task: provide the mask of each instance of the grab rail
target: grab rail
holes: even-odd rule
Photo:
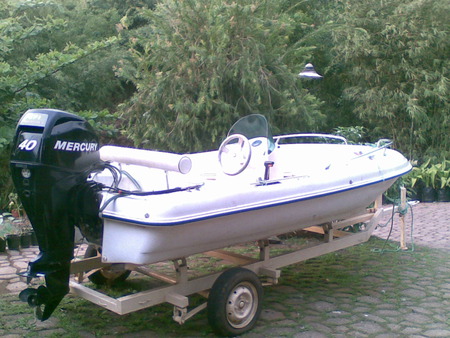
[[[394,142],[388,139],[380,139],[376,144],[376,148],[370,151],[365,153],[361,153],[354,157],[347,160],[346,160],[345,164],[351,161],[365,157],[369,157],[369,159],[374,159],[370,155],[374,153],[384,149],[384,150],[391,145]],[[331,167],[332,163],[329,163],[325,168],[325,170],[329,170]],[[382,145],[380,144],[383,142],[387,142],[386,144]],[[382,154],[385,155],[385,154],[386,153]]]
[[[348,144],[346,138],[345,138],[341,136],[328,134],[312,133],[303,133],[299,134],[292,134],[275,136],[274,139],[277,145],[280,139],[295,138],[312,138],[317,137],[333,139],[342,141],[346,146]]]
[[[381,139],[377,141],[376,146],[379,148],[385,148],[393,144],[393,141],[389,139]],[[382,142],[386,142],[386,144],[382,146],[381,145]]]
[[[377,141],[375,149],[366,153],[362,154],[350,159],[351,160],[357,159],[361,157],[367,156],[371,154],[384,149],[384,150],[393,144],[393,141],[388,139],[381,139]],[[386,144],[380,145],[384,142],[386,142]]]

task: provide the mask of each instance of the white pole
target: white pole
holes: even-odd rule
[[[400,208],[401,206],[400,213],[400,247],[403,251],[408,249],[406,245],[405,238],[405,213],[404,213],[406,206],[406,189],[405,187],[401,187],[401,196]]]

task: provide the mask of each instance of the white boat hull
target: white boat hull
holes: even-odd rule
[[[253,241],[323,223],[359,215],[365,212],[365,208],[390,186],[394,179],[366,186],[321,196],[311,197],[288,203],[252,209],[215,217],[191,221],[176,225],[154,226],[111,219],[105,219],[104,225],[103,248],[102,258],[104,262],[113,263],[120,263],[148,264],[160,261],[175,259],[244,242]]]

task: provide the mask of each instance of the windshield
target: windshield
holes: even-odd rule
[[[240,119],[232,126],[228,134],[228,136],[235,134],[240,134],[246,136],[250,141],[250,139],[262,137],[267,138],[268,144],[269,154],[274,149],[275,145],[272,134],[269,127],[268,123],[266,119],[263,115],[257,114],[251,114]]]

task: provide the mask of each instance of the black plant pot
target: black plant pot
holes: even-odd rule
[[[6,238],[9,251],[10,250],[19,250],[20,248],[20,235],[12,234],[6,236],[8,237]]]
[[[21,234],[20,239],[20,246],[23,248],[29,248],[31,244],[31,234],[29,233],[23,233],[25,234]]]
[[[424,187],[422,191],[422,202],[434,202],[436,199],[436,191],[434,188],[430,187]]]
[[[449,202],[450,200],[450,188],[445,188],[441,189],[438,189],[437,192],[437,201],[440,202]]]
[[[6,239],[2,237],[0,237],[0,252],[5,252],[6,250]]]

